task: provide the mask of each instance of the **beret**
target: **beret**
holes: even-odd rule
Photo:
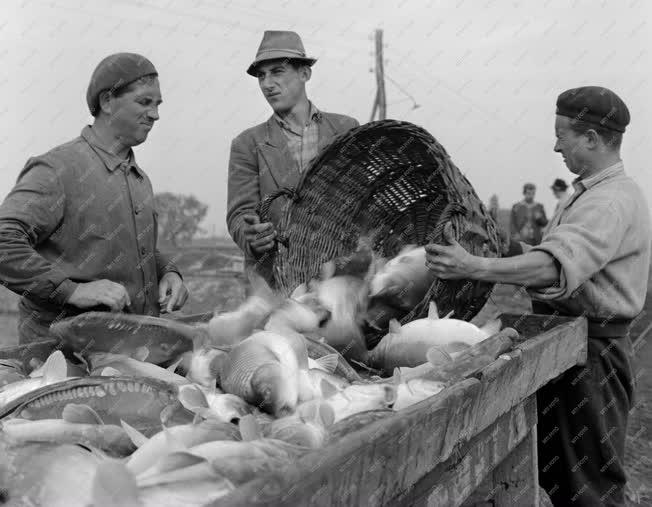
[[[115,90],[123,87],[135,81],[144,76],[152,74],[158,75],[154,65],[144,56],[133,53],[117,53],[104,58],[97,66],[92,75],[87,91],[86,97],[88,106],[92,115],[95,116],[99,107],[99,97],[100,93],[106,90]]]
[[[606,88],[595,86],[585,86],[564,91],[558,97],[556,105],[556,114],[589,123],[622,133],[630,121],[630,113],[622,99],[612,91]]]

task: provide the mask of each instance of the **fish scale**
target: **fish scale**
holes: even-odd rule
[[[225,378],[222,382],[222,388],[227,392],[238,395],[247,401],[255,399],[256,395],[251,388],[251,380],[256,371],[262,366],[266,364],[277,364],[278,361],[275,355],[265,347],[261,345],[253,345],[248,342],[243,342],[243,344],[236,346],[229,354],[229,360],[225,362],[220,378]]]

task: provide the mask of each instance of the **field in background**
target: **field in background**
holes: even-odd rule
[[[229,310],[237,307],[244,298],[244,280],[241,273],[241,255],[233,242],[225,242],[217,247],[204,245],[182,248],[168,248],[167,253],[174,257],[182,272],[191,295],[182,312],[189,314],[218,310]],[[647,365],[652,365],[652,346],[644,335],[638,342],[634,359],[634,366],[638,381],[635,406],[631,413],[626,453],[629,479],[629,505],[652,505],[652,376]],[[497,285],[488,302],[474,320],[479,326],[500,312],[518,313],[532,310],[529,297],[509,286]],[[0,286],[0,346],[16,343],[16,309],[17,297]],[[650,290],[643,313],[632,332],[633,342],[652,324],[652,295]],[[634,502],[637,497],[640,503]]]

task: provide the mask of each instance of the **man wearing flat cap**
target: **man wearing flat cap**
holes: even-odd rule
[[[255,59],[247,69],[248,74],[258,79],[259,87],[274,113],[267,121],[244,131],[233,140],[230,154],[228,184],[227,225],[231,236],[245,254],[245,271],[254,270],[273,285],[272,262],[284,202],[282,198],[273,201],[267,217],[260,217],[256,212],[257,205],[271,193],[284,188],[295,188],[303,173],[319,152],[336,136],[358,125],[356,120],[347,116],[319,111],[307,97],[306,84],[311,76],[311,68],[317,59],[306,56],[302,41],[296,33],[288,31],[265,31]]]
[[[566,201],[569,196],[567,191],[568,185],[563,179],[559,178],[555,179],[551,188],[553,194],[558,201],[555,208],[554,214],[556,214]]]
[[[80,136],[41,155],[28,160],[15,185],[0,207],[0,250],[3,258],[0,264],[0,280],[11,290],[22,295],[19,305],[19,338],[22,343],[47,338],[49,325],[56,320],[91,310],[128,311],[139,314],[158,315],[162,303],[170,310],[182,307],[188,295],[178,270],[157,248],[157,223],[150,180],[136,162],[132,148],[144,142],[158,117],[158,107],[162,101],[156,69],[145,57],[130,53],[118,53],[101,61],[92,75],[86,97],[89,109],[94,118],[93,125],[84,127]]]
[[[561,154],[569,170],[578,176],[572,183],[575,191],[551,221],[540,244],[508,259],[487,259],[471,255],[454,240],[450,226],[447,230],[448,245],[427,245],[428,265],[440,278],[451,279],[467,278],[526,286],[533,299],[533,312],[566,316],[585,316],[588,321],[588,358],[585,366],[573,368],[542,388],[537,394],[538,418],[538,448],[540,483],[548,492],[554,505],[603,506],[623,506],[626,481],[624,455],[628,413],[632,406],[633,380],[630,359],[632,352],[629,330],[632,320],[641,312],[646,295],[652,237],[649,208],[641,188],[625,173],[620,154],[622,135],[630,120],[628,108],[615,93],[602,87],[588,86],[565,91],[558,98],[555,124],[556,142],[554,150]]]

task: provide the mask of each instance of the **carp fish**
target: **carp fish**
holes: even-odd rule
[[[169,370],[145,361],[149,351],[144,347],[136,352],[137,358],[133,358],[120,354],[115,354],[103,352],[96,352],[88,354],[88,358],[91,368],[91,375],[103,375],[108,373],[126,376],[132,376],[147,377],[178,385],[189,384],[189,380]],[[104,370],[108,368],[110,372]]]
[[[0,419],[11,417],[33,420],[42,419],[61,419],[65,406],[71,403],[79,403],[87,405],[95,411],[106,424],[120,425],[121,419],[143,433],[150,435],[160,430],[162,418],[168,426],[193,422],[194,414],[183,407],[178,399],[178,389],[176,385],[145,377],[119,376],[90,376],[77,379],[71,379],[42,387],[31,391],[15,399],[0,410]]]
[[[501,324],[500,320],[491,321],[480,328],[468,322],[447,317],[439,318],[435,302],[430,302],[428,317],[415,320],[401,326],[397,321],[391,321],[389,333],[383,337],[377,346],[369,352],[366,362],[373,367],[391,372],[397,367],[415,367],[428,361],[427,354],[429,350],[435,347],[447,354],[459,352],[486,339],[499,331]]]
[[[201,328],[172,320],[157,317],[120,313],[98,312],[86,312],[74,317],[63,319],[50,325],[50,332],[63,341],[64,346],[76,352],[99,352],[118,353],[133,357],[139,348],[146,347],[149,351],[146,361],[156,364],[163,364],[175,358],[184,352],[193,349],[194,340],[202,335]]]
[[[423,300],[429,288],[436,278],[426,265],[426,254],[425,247],[417,247],[413,245],[407,245],[397,255],[388,261],[372,278],[370,284],[370,296],[372,301],[377,300],[383,301],[392,307],[398,308],[406,311],[410,310]]]

